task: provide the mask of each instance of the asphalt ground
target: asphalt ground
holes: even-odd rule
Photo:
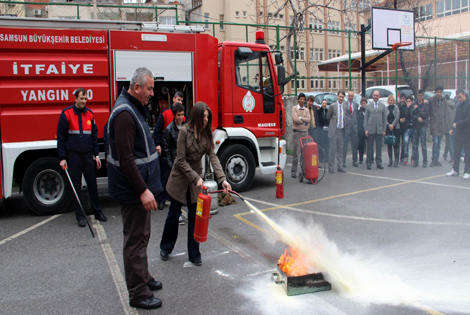
[[[97,237],[93,239],[87,228],[78,228],[73,210],[51,217],[36,217],[27,207],[21,195],[12,197],[10,213],[0,218],[0,314],[283,314],[470,314],[470,259],[469,240],[470,230],[469,205],[470,182],[458,177],[445,177],[451,166],[446,161],[443,167],[421,168],[404,167],[366,170],[365,163],[353,168],[348,155],[347,174],[326,174],[322,181],[314,185],[290,177],[290,158],[285,171],[285,198],[276,200],[274,175],[263,175],[258,172],[251,189],[241,194],[283,228],[295,221],[298,227],[292,234],[312,235],[312,242],[323,237],[328,241],[318,243],[321,248],[311,248],[317,252],[337,249],[337,260],[329,260],[343,274],[357,275],[358,283],[373,283],[371,292],[344,292],[337,287],[329,291],[288,297],[281,285],[275,284],[271,278],[279,258],[286,246],[277,240],[271,228],[238,199],[237,204],[219,208],[220,212],[211,219],[208,241],[201,245],[203,265],[197,268],[187,260],[186,243],[187,225],[180,226],[178,242],[168,261],[159,260],[159,243],[168,208],[152,212],[152,235],[148,251],[150,272],[163,283],[163,289],[154,293],[163,303],[162,308],[150,311],[138,310],[129,306],[125,284],[122,256],[122,225],[119,205],[107,196],[106,185],[99,185],[100,200],[109,221],[104,223],[97,222],[90,216]],[[403,284],[399,291],[406,295],[402,288],[408,288],[416,293],[416,301],[406,304],[393,287],[396,280]],[[384,151],[384,166],[388,159]]]

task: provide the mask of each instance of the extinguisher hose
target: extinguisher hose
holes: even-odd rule
[[[243,201],[245,201],[243,197],[238,193],[234,191],[230,190],[228,190],[229,192],[230,193],[235,195],[241,199]],[[224,192],[224,190],[217,190],[215,191],[208,191],[209,194],[214,194],[222,192]]]
[[[323,173],[321,177],[321,178],[317,180],[317,183],[321,181],[324,177],[326,172],[326,165],[327,163],[325,158],[324,159]],[[325,153],[324,149],[319,145],[317,143],[317,147],[322,150],[323,154],[323,157],[325,157]]]

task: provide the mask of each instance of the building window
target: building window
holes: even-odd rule
[[[159,18],[159,22],[164,25],[176,25],[176,17],[166,16],[162,16],[160,17]]]
[[[324,89],[324,82],[322,78],[320,81],[320,88],[321,90]]]
[[[330,91],[332,88],[332,81],[330,78],[328,81],[328,87]]]
[[[322,20],[319,20],[315,19],[314,22],[314,32],[322,33],[322,22],[323,24]]]
[[[323,50],[324,52],[323,48],[320,48],[319,51],[319,60],[324,60],[324,59]]]
[[[235,11],[235,17],[237,18],[241,17],[239,15],[239,11]]]
[[[339,33],[340,27],[340,23],[338,20],[336,23],[336,28],[337,32],[336,30],[336,35],[340,35],[340,31]]]
[[[293,20],[293,16],[291,14],[289,17],[289,26],[292,25]]]
[[[280,46],[281,53],[282,52],[286,51],[285,50],[285,46]]]
[[[279,19],[283,20],[284,18],[284,14],[279,14]]]
[[[314,27],[313,23],[314,19],[313,18],[309,18],[309,23],[308,28],[309,26],[310,31],[313,31]]]
[[[222,13],[220,16],[219,14],[220,26],[220,31],[224,31],[225,30],[224,23],[224,16]]]
[[[305,49],[306,48],[302,47],[300,49],[300,60],[305,60]]]
[[[422,21],[429,20],[433,19],[433,3],[429,4],[414,8],[415,16],[415,21]],[[465,1],[469,1],[467,0],[462,0]],[[460,9],[459,12],[457,13],[460,13]],[[468,11],[468,6],[467,9]]]
[[[332,59],[332,49],[329,49],[328,52],[328,59]]]
[[[262,17],[263,15],[263,10],[262,12],[261,10],[259,15]]]
[[[209,20],[209,13],[204,13],[204,17],[205,27],[204,25],[205,29],[209,29],[209,22],[208,24]]]
[[[306,88],[305,84],[305,80],[303,79],[301,80],[300,81],[300,89],[305,89]]]
[[[268,18],[271,19],[272,19],[273,15],[271,12],[268,12]]]
[[[311,79],[310,82],[310,88],[313,89],[314,89],[314,81],[316,80]]]
[[[310,61],[313,61],[314,59],[314,49],[312,48],[310,48],[310,52],[309,57]]]

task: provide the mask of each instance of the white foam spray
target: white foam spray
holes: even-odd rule
[[[417,292],[403,283],[398,276],[386,274],[377,269],[374,265],[370,265],[355,256],[343,253],[338,248],[334,242],[328,239],[324,230],[311,219],[309,222],[299,222],[289,218],[283,218],[281,227],[248,202],[246,202],[261,218],[265,222],[275,231],[278,240],[300,251],[316,269],[321,271],[335,290],[344,296],[355,301],[366,304],[387,304],[391,305],[408,304],[415,304],[417,300]]]

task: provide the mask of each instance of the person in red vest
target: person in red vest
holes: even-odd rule
[[[157,152],[160,156],[162,154],[163,136],[164,131],[173,120],[174,116],[171,106],[162,111],[157,121],[154,131],[154,140]],[[163,163],[163,159],[160,159],[160,173],[162,185],[164,189],[162,193],[159,194],[158,199],[158,209],[163,211],[165,202],[167,198],[167,194],[165,188],[171,169],[170,170],[166,164],[167,163]],[[179,103],[183,105],[183,96],[182,92],[177,91],[173,98],[173,104]]]
[[[82,177],[82,173],[87,183],[91,204],[96,219],[105,222],[108,220],[102,212],[98,196],[96,177],[96,169],[101,168],[101,162],[99,156],[97,133],[98,132],[93,113],[90,109],[86,108],[87,98],[87,94],[86,90],[82,88],[78,88],[74,93],[75,99],[75,103],[62,111],[59,120],[57,132],[57,145],[60,165],[63,169],[68,168],[72,183],[77,193],[80,198]],[[78,201],[74,198],[74,206],[79,227],[85,227],[86,223]]]

